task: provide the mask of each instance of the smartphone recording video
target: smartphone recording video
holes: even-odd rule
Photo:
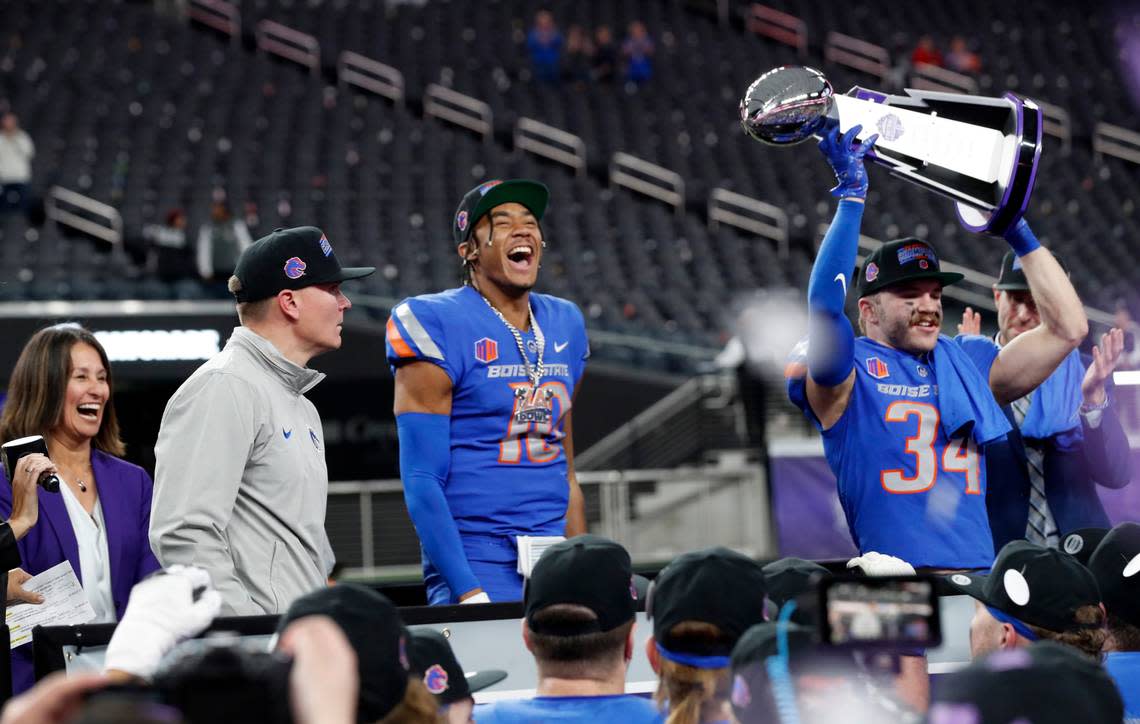
[[[938,599],[934,579],[928,576],[899,576],[876,578],[865,577],[833,578],[822,582],[820,590],[822,618],[820,634],[824,644],[853,648],[912,650],[918,648],[934,648],[942,642]]]

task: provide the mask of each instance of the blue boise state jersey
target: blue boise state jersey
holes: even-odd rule
[[[395,306],[387,325],[387,358],[393,370],[410,362],[425,361],[438,365],[452,381],[451,462],[444,493],[460,533],[507,535],[563,535],[569,495],[563,426],[589,353],[584,320],[576,304],[556,297],[531,292],[530,302],[545,339],[544,367],[540,390],[552,408],[548,419],[518,420],[516,414],[523,403],[514,391],[531,385],[515,338],[476,290],[467,286],[438,293],[409,298]],[[534,329],[522,333],[531,366],[538,363]]]
[[[834,426],[824,431],[806,400],[806,341],[797,348],[786,372],[790,398],[822,432],[825,455],[838,481],[838,492],[851,534],[860,552],[874,551],[899,557],[917,567],[956,568],[982,568],[992,566],[994,554],[985,501],[986,482],[983,452],[968,433],[950,440],[941,424],[937,388],[930,355],[916,356],[861,336],[854,341],[855,383],[846,410]],[[998,351],[993,342],[980,337],[961,337],[953,341],[965,351],[986,380]]]

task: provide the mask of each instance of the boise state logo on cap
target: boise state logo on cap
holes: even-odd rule
[[[425,686],[430,693],[434,695],[439,695],[446,691],[449,687],[448,680],[448,675],[441,665],[435,664],[426,670],[423,679]]]
[[[325,257],[327,257],[331,255],[333,251],[330,243],[325,235],[322,235],[319,241],[320,247]]]
[[[286,261],[284,268],[284,272],[287,277],[294,280],[301,278],[304,274],[307,267],[306,263],[298,257],[292,257]]]
[[[460,231],[466,231],[468,223],[468,210],[461,210],[457,215],[456,220],[456,224]]]
[[[486,182],[478,187],[481,196],[485,196],[492,188],[502,183],[502,180],[493,180]]]
[[[901,247],[896,251],[899,264],[902,265],[918,260],[921,268],[927,268],[928,264],[922,264],[922,262],[927,260],[937,263],[937,258],[931,249],[927,245],[919,243],[911,243]]]

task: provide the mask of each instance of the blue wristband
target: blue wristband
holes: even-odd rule
[[[1040,243],[1023,217],[1014,228],[1006,232],[1005,238],[1016,255],[1021,257],[1041,247]]]

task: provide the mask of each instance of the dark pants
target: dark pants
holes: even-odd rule
[[[28,215],[32,207],[33,198],[30,185],[26,183],[7,183],[0,186],[0,212],[19,210]]]

